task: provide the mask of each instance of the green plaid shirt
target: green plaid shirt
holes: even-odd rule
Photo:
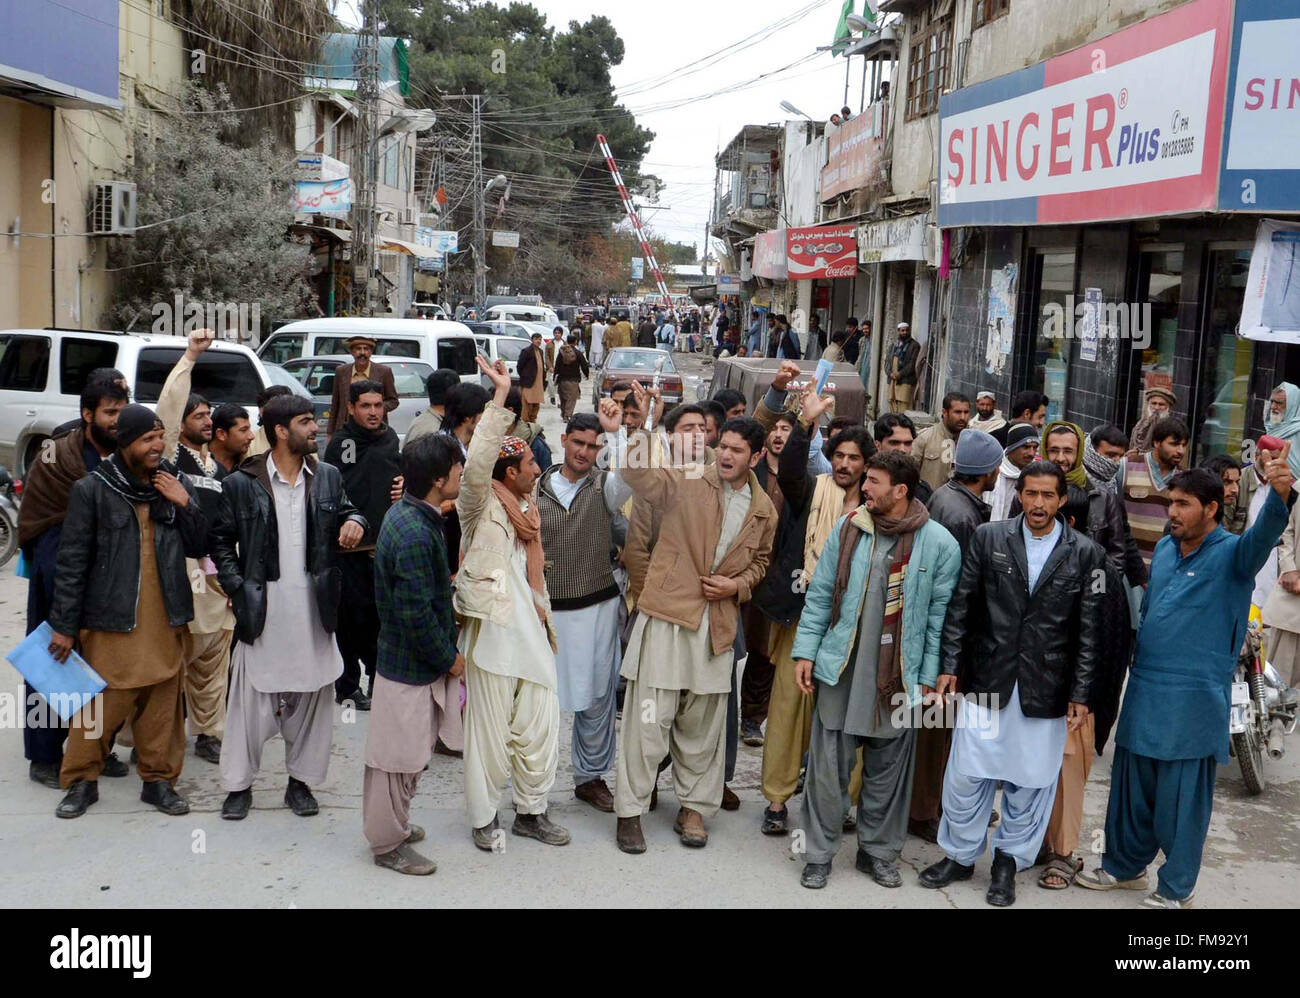
[[[375,558],[375,588],[380,628],[376,672],[393,681],[412,685],[431,684],[452,667],[457,653],[450,576],[442,516],[431,505],[405,495],[385,516],[378,536]]]

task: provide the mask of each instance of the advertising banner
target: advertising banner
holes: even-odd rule
[[[881,105],[877,104],[839,126],[826,129],[827,163],[821,174],[820,200],[824,202],[868,185],[873,175],[878,176],[881,159],[881,130],[876,124]]]
[[[851,277],[856,275],[858,267],[856,235],[856,225],[846,225],[791,228],[786,230],[786,249],[788,278],[792,280]]]
[[[756,276],[772,280],[787,280],[786,240],[784,231],[772,231],[757,234],[754,238],[752,272]]]
[[[959,90],[940,99],[939,225],[1078,223],[1212,210],[1216,204],[1233,0],[1194,0],[1167,12],[1029,68]]]

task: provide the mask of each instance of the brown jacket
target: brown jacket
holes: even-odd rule
[[[634,496],[629,502],[628,525],[622,561],[628,573],[627,596],[630,608],[634,608],[644,587],[652,554],[658,538],[663,516],[662,508],[655,507],[640,497]],[[716,459],[714,449],[706,447],[703,460],[704,465],[713,465]]]
[[[355,364],[349,363],[336,368],[333,389],[333,394],[327,431],[332,437],[348,417],[348,389],[351,383]],[[399,400],[391,367],[372,361],[369,370],[370,379],[379,382],[383,389],[385,412],[390,412],[398,408]]]
[[[638,447],[630,445],[631,458],[620,473],[637,496],[663,512],[659,538],[653,550],[637,609],[647,615],[696,630],[700,627],[706,603],[699,577],[713,574],[712,564],[723,521],[722,482],[717,465],[707,466],[701,474],[699,464],[685,467],[647,467],[650,461],[636,459]],[[739,588],[735,597],[710,603],[709,624],[712,653],[717,656],[733,646],[739,617],[739,604],[749,601],[752,589],[766,574],[777,523],[775,508],[751,471],[749,475],[751,505],[738,535],[719,564],[716,574],[736,579]],[[632,439],[649,439],[644,431]]]

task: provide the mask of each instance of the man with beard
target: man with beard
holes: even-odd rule
[[[247,816],[264,746],[277,732],[283,737],[289,779],[284,802],[299,816],[315,815],[319,808],[310,788],[326,778],[332,739],[333,708],[330,692],[343,667],[333,639],[339,605],[339,571],[335,547],[354,549],[365,536],[367,523],[347,497],[338,468],[315,459],[317,428],[310,400],[289,394],[269,401],[263,415],[263,430],[275,441],[269,455],[250,458],[224,480],[222,504],[210,541],[221,587],[230,595],[236,619],[226,731],[220,760],[222,783],[228,794],[220,812],[225,820],[242,820]]]
[[[254,436],[246,409],[239,405],[224,403],[211,412],[213,434],[208,452],[225,473],[233,471],[244,459]]]
[[[951,392],[943,397],[941,418],[920,432],[915,439],[914,452],[920,459],[920,478],[929,484],[934,491],[940,489],[952,475],[957,442],[968,424],[970,413],[970,400],[958,392]]]
[[[1133,663],[1117,727],[1101,867],[1078,877],[1078,885],[1095,890],[1146,890],[1148,864],[1164,852],[1156,889],[1141,904],[1155,909],[1184,909],[1191,905],[1212,812],[1217,766],[1228,763],[1232,679],[1248,617],[1255,576],[1273,550],[1288,521],[1288,508],[1295,502],[1288,443],[1279,452],[1260,448],[1266,495],[1255,523],[1239,536],[1221,529],[1223,490],[1219,477],[1205,468],[1176,472],[1167,483],[1169,534],[1159,541],[1152,559]],[[1160,423],[1153,436],[1159,446]]]
[[[1012,508],[1016,495],[1016,488],[1021,471],[1039,457],[1039,432],[1029,423],[1015,423],[1006,428],[1003,456],[994,487],[984,496],[991,508],[990,521],[995,522],[1009,518],[1013,515]]]
[[[797,682],[793,648],[807,588],[823,549],[840,518],[858,508],[862,501],[861,487],[866,465],[875,450],[869,433],[861,426],[845,428],[831,438],[831,473],[814,474],[803,456],[809,431],[828,407],[831,400],[808,395],[779,459],[780,497],[778,531],[768,572],[751,601],[768,618],[773,674],[763,746],[762,787],[767,804],[760,831],[770,835],[785,834],[788,824],[786,803],[796,790],[802,758],[808,749],[814,704]],[[788,517],[788,534],[781,531]]]
[[[385,414],[396,409],[399,404],[392,367],[372,362],[371,358],[377,344],[376,340],[366,335],[358,334],[348,338],[344,345],[354,359],[352,363],[342,365],[335,370],[328,434],[332,437],[345,420],[347,412],[348,388],[354,381],[371,381],[380,383],[383,395]]]
[[[813,889],[825,887],[842,830],[844,797],[858,750],[862,755],[861,791],[857,803],[857,868],[885,888],[896,888],[903,882],[896,866],[906,835],[917,732],[909,710],[932,698],[939,671],[940,642],[945,612],[962,567],[959,546],[910,493],[918,478],[915,463],[900,453],[872,456],[862,486],[863,506],[839,521],[815,570],[793,648],[797,683],[803,694],[815,694],[802,819],[808,842],[801,884]]]
[[[342,574],[338,626],[334,634],[343,663],[343,672],[335,683],[336,703],[351,701],[357,710],[370,710],[372,693],[367,695],[361,689],[362,664],[372,691],[378,654],[379,621],[374,591],[374,547],[380,525],[393,502],[401,498],[403,486],[397,433],[386,423],[382,385],[372,381],[353,381],[348,390],[348,419],[330,439],[324,460],[340,470],[345,491],[368,524],[362,542],[341,556],[339,562]]]
[[[107,681],[107,688],[82,710],[71,727],[59,778],[67,793],[55,812],[60,818],[77,818],[98,800],[98,779],[115,734],[128,721],[134,727],[142,786],[141,800],[172,816],[188,813],[189,806],[172,788],[182,769],[184,750],[181,680],[184,630],[194,611],[185,559],[206,554],[208,522],[188,485],[173,474],[175,466],[163,463],[164,429],[155,414],[143,405],[125,406],[116,422],[116,451],[73,486],[58,551],[55,590],[49,618],[53,633],[48,652],[62,663],[79,640],[83,657]]]
[[[1172,414],[1173,407],[1177,405],[1177,398],[1174,392],[1168,388],[1157,386],[1146,389],[1144,393],[1145,410],[1142,417],[1134,427],[1129,442],[1129,449],[1142,453],[1150,450],[1153,443],[1153,430],[1160,420]]]
[[[910,408],[918,378],[919,345],[911,335],[909,322],[900,322],[897,327],[897,340],[888,357],[888,401],[891,412],[903,412]],[[969,400],[965,400],[967,415],[969,414]],[[942,482],[932,482],[931,486],[937,488]],[[922,478],[926,477],[922,468]],[[945,411],[948,402],[945,398]]]
[[[1130,529],[1145,564],[1149,568],[1156,545],[1164,535],[1169,504],[1168,483],[1185,459],[1190,435],[1187,425],[1176,417],[1167,415],[1156,422],[1151,432],[1152,449],[1144,453],[1132,451],[1125,455],[1124,478],[1124,498]]]
[[[556,666],[560,709],[574,712],[571,757],[575,783],[574,796],[601,811],[613,813],[613,798],[603,776],[614,768],[616,753],[616,694],[620,663],[620,590],[614,576],[615,516],[631,492],[617,476],[594,467],[601,448],[601,433],[618,434],[622,414],[613,399],[601,399],[600,417],[584,413],[572,417],[561,440],[565,461],[560,465],[547,468],[536,489],[547,578],[556,635]]]
[[[213,764],[219,763],[226,708],[227,671],[234,618],[226,595],[217,581],[215,567],[205,551],[204,558],[187,560],[186,569],[194,583],[194,614],[184,636],[183,687],[189,733],[196,735],[195,755]],[[186,350],[172,370],[160,391],[156,412],[165,428],[164,457],[175,464],[191,487],[209,523],[215,521],[221,497],[221,481],[229,472],[209,453],[214,423],[208,402],[190,391],[193,368],[214,340],[213,330],[201,329],[190,333]]]
[[[945,696],[961,691],[950,756],[945,770],[938,842],[946,857],[920,873],[921,886],[937,890],[974,875],[974,863],[985,851],[995,793],[1001,780],[1004,813],[992,836],[993,862],[986,902],[997,907],[1015,904],[1015,874],[1035,864],[1048,826],[1068,733],[1081,727],[1088,715],[1100,643],[1100,594],[1091,582],[1104,573],[1104,552],[1057,517],[1068,491],[1064,473],[1052,462],[1040,461],[1029,464],[1021,475],[1019,496],[1025,512],[1011,520],[979,526],[969,543],[943,628],[942,663],[936,691]]]
[[[554,375],[558,391],[562,421],[567,423],[572,416],[580,395],[580,385],[583,378],[589,376],[590,370],[586,357],[577,349],[577,337],[571,333],[557,353],[554,366]]]
[[[17,531],[24,562],[29,570],[25,630],[29,634],[48,618],[54,598],[57,554],[72,487],[114,452],[117,420],[129,397],[126,389],[113,378],[92,378],[80,394],[81,420],[76,427],[44,443],[40,459],[33,461],[26,477],[23,500],[19,508]],[[57,790],[67,727],[30,685],[25,684],[23,740],[31,780]],[[129,773],[127,764],[110,751],[104,760],[103,776],[124,777]]]
[[[976,395],[975,408],[976,412],[969,422],[969,428],[978,429],[984,432],[996,435],[998,431],[1007,425],[1007,421],[1000,410],[996,409],[996,399],[993,391],[983,390]]]

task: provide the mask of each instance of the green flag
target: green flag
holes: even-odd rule
[[[854,13],[854,0],[844,0],[831,50],[834,55],[839,55],[848,45],[851,33],[847,21],[848,15]]]

